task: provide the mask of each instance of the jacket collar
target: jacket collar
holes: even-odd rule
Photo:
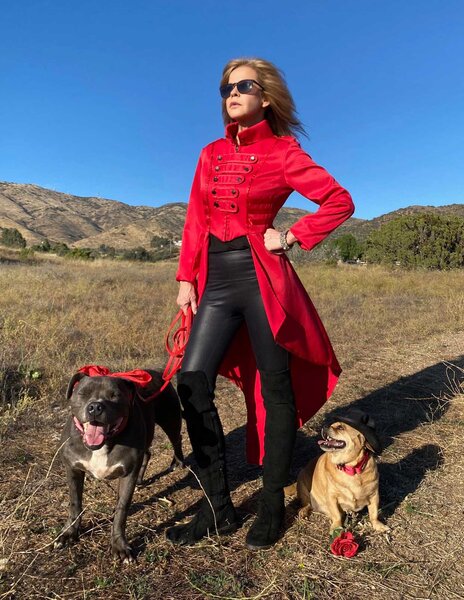
[[[240,145],[246,145],[251,144],[260,140],[274,136],[274,134],[267,120],[263,119],[262,121],[238,133],[238,122],[230,122],[226,127],[226,138],[235,143],[237,135],[240,141]]]

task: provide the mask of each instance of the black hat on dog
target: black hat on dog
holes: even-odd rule
[[[346,423],[357,430],[364,435],[365,438],[369,445],[376,454],[380,454],[382,450],[382,445],[375,430],[375,422],[368,414],[359,409],[351,409],[342,415],[333,415],[330,420],[329,425],[338,422]]]

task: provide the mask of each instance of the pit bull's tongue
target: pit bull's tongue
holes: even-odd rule
[[[97,424],[88,423],[85,428],[84,438],[84,442],[89,446],[99,446],[103,444],[105,440],[106,426]]]

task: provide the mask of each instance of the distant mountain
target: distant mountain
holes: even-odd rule
[[[52,242],[64,242],[70,246],[97,248],[103,244],[120,249],[140,246],[149,247],[151,238],[156,235],[177,240],[181,239],[187,204],[182,202],[163,205],[159,207],[133,206],[117,201],[94,197],[80,197],[51,190],[35,185],[0,182],[0,227],[16,228],[22,233],[29,245],[37,243],[47,238]],[[430,212],[455,215],[464,217],[464,204],[455,204],[447,206],[436,207],[428,206],[411,206],[368,220],[352,218],[338,229],[336,235],[351,233],[359,238],[365,238],[373,229],[398,216],[415,213]],[[300,209],[283,207],[276,218],[275,227],[284,229],[289,227],[297,220],[309,212]]]
[[[132,248],[140,246],[149,248],[151,239],[155,235],[176,240],[181,240],[186,213],[187,203],[172,203],[157,208],[139,207],[128,207],[129,209],[146,208],[150,211],[145,218],[126,219],[123,224],[108,228],[95,235],[83,238],[71,245],[75,247],[99,248],[102,244],[119,249]]]
[[[155,215],[157,209],[146,207],[133,207],[120,202],[93,197],[80,197],[51,190],[34,185],[9,183],[2,182],[0,186],[0,227],[16,227],[29,243],[35,243],[47,238],[56,242],[64,242],[68,244],[90,237],[117,226],[144,220]]]

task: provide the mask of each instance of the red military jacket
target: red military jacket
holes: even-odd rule
[[[264,231],[272,227],[275,216],[293,190],[319,204],[319,209],[297,221],[290,229],[303,249],[310,250],[353,214],[354,208],[350,195],[330,174],[314,162],[293,137],[274,135],[267,121],[263,121],[237,134],[241,144],[236,143],[238,124],[233,122],[226,127],[226,137],[211,143],[202,150],[193,182],[184,229],[177,279],[194,283],[197,287],[200,302],[206,284],[208,271],[208,245],[210,233],[224,241],[243,235],[248,237],[264,305],[275,340],[291,353],[290,367],[297,411],[297,427],[314,415],[332,393],[341,371],[327,334],[313,304],[286,255],[270,253],[264,246]],[[219,372],[235,382],[244,391],[247,408],[247,457],[249,462],[261,464],[264,454],[264,434],[265,410],[261,393],[259,375],[246,328],[244,324],[235,337],[223,361]]]

